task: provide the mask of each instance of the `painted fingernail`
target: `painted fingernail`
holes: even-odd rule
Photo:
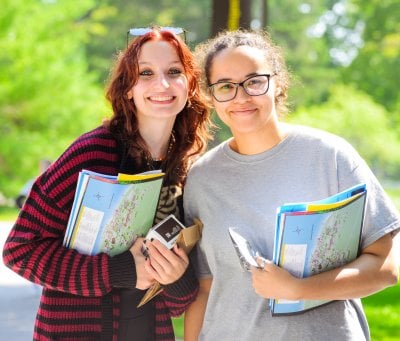
[[[152,242],[154,239],[155,238],[151,238],[150,241]]]

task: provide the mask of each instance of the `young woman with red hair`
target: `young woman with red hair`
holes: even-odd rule
[[[63,240],[74,196],[79,171],[83,169],[114,175],[120,172],[133,174],[153,169],[162,169],[166,174],[154,224],[172,213],[182,220],[182,189],[188,168],[195,157],[205,149],[208,136],[209,113],[201,98],[197,80],[197,73],[190,50],[178,36],[167,29],[153,28],[143,35],[131,41],[125,50],[119,54],[106,95],[112,106],[113,115],[100,126],[76,139],[58,159],[37,179],[5,244],[3,254],[4,263],[15,272],[29,280],[44,286],[37,315],[33,340],[175,340],[170,316],[179,316],[197,295],[198,283],[190,265],[188,257],[179,247],[169,250],[156,241],[146,243],[150,256],[145,259],[140,250],[143,241],[139,238],[128,251],[113,257],[103,253],[93,256],[84,255],[63,246]],[[136,307],[146,291],[156,280],[165,288],[162,293],[140,308]]]

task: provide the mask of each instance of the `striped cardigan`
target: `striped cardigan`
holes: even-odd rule
[[[78,174],[81,169],[88,169],[98,172],[115,175],[120,171],[129,172],[129,161],[121,168],[123,155],[121,146],[106,128],[100,127],[79,137],[44,174],[37,179],[25,204],[20,213],[3,249],[3,262],[12,270],[27,279],[44,286],[36,319],[33,340],[117,340],[120,296],[118,288],[135,288],[136,276],[133,258],[129,250],[112,258],[104,253],[93,256],[83,255],[74,250],[63,247],[62,243],[74,196]],[[152,300],[156,310],[155,323],[156,340],[175,340],[170,316],[179,316],[194,299],[198,289],[198,283],[190,265],[182,278],[174,283],[165,286],[164,291]],[[131,174],[141,170],[130,169]]]

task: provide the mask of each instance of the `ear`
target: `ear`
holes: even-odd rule
[[[276,85],[275,88],[275,97],[276,97],[282,94],[282,90],[280,86],[278,85]]]
[[[131,100],[133,97],[133,93],[132,89],[128,91],[126,95],[129,100]]]

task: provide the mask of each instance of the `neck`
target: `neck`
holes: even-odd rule
[[[237,134],[233,133],[233,137],[229,144],[232,149],[240,154],[247,155],[252,155],[261,153],[271,149],[285,139],[288,134],[289,127],[284,123],[278,123],[275,129],[267,131],[269,132],[262,131],[258,133],[241,134]]]
[[[155,160],[162,160],[167,155],[170,142],[173,125],[174,121],[170,122],[165,122],[165,124],[161,124],[158,121],[157,124],[147,124],[139,127],[140,134],[146,143],[152,159]]]

